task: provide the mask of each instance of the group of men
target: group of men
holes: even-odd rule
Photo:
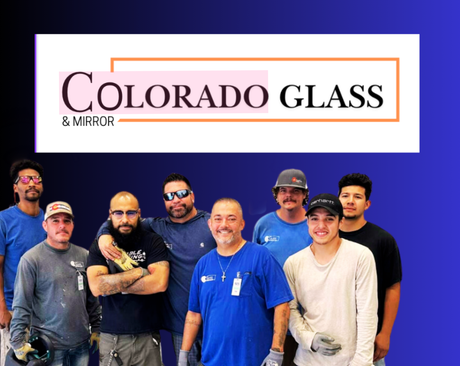
[[[168,217],[141,219],[141,211],[136,197],[128,192],[119,192],[110,200],[109,218],[101,227],[89,251],[69,243],[74,224],[71,206],[64,202],[53,202],[43,213],[38,204],[42,190],[43,169],[35,162],[23,161],[13,165],[11,173],[15,195],[19,195],[19,204],[0,213],[0,295],[1,357],[3,366],[10,337],[16,358],[26,360],[33,352],[27,340],[29,334],[44,334],[52,340],[55,350],[53,365],[86,365],[88,361],[88,344],[99,346],[100,365],[162,365],[159,329],[170,331],[179,366],[268,365],[383,365],[399,303],[401,266],[398,247],[391,235],[364,219],[364,211],[369,208],[372,183],[367,176],[360,174],[346,175],[339,183],[339,195],[322,194],[314,197],[305,211],[310,192],[303,171],[292,169],[281,172],[272,191],[280,209],[261,218],[254,229],[253,242],[243,240],[241,233],[245,225],[241,205],[233,198],[223,198],[216,201],[210,214],[194,207],[195,198],[190,182],[183,175],[172,173],[163,182],[163,197]]]

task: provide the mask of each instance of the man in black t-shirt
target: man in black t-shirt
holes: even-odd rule
[[[373,253],[376,263],[378,282],[378,327],[375,341],[374,360],[375,365],[385,366],[384,358],[388,352],[390,344],[390,336],[397,313],[400,299],[400,283],[402,279],[402,272],[400,254],[395,239],[387,232],[381,228],[365,220],[364,213],[371,205],[370,196],[372,188],[372,181],[364,174],[355,173],[344,176],[339,183],[339,197],[344,209],[344,216],[339,233],[340,237],[359,243],[369,248]]]
[[[169,256],[162,238],[157,234],[143,230],[139,223],[140,217],[139,205],[135,196],[127,192],[120,192],[112,198],[110,205],[110,221],[109,230],[122,257],[113,262],[104,259],[95,240],[89,252],[87,273],[90,287],[94,296],[99,296],[102,307],[102,314],[100,348],[100,363],[106,366],[131,365],[144,365],[161,366],[160,339],[159,335],[161,298],[159,294],[167,289],[169,274]]]

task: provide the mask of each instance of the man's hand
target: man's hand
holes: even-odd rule
[[[17,359],[23,361],[27,361],[27,354],[30,352],[36,353],[39,351],[37,351],[31,347],[32,346],[28,343],[25,343],[21,348],[13,350],[16,356]]]
[[[2,311],[0,311],[0,329],[9,329],[12,317],[12,316],[9,311],[6,308]]]
[[[137,262],[131,259],[124,250],[116,246],[114,248],[119,251],[120,255],[121,253],[121,258],[112,260],[118,268],[119,270],[123,271],[127,271],[139,266]]]
[[[381,332],[376,336],[375,340],[375,344],[374,357],[373,361],[376,362],[378,361],[386,356],[389,350],[390,344],[390,336],[385,334]]]
[[[107,234],[103,235],[101,235],[98,240],[98,245],[101,252],[103,256],[107,259],[112,261],[116,259],[121,258],[121,255],[119,251],[117,251],[116,247],[112,244],[114,240],[112,236]]]
[[[270,352],[267,356],[263,361],[261,365],[262,366],[281,366],[283,361],[284,352],[278,352],[271,349],[270,348]]]
[[[188,366],[188,359],[189,351],[186,351],[181,349],[180,352],[178,362],[178,366]]]
[[[311,348],[313,352],[317,352],[325,356],[333,356],[341,350],[341,344],[333,344],[334,340],[333,338],[325,334],[320,333],[316,333],[312,342]]]
[[[96,332],[94,332],[91,334],[90,341],[90,349],[94,346],[92,353],[93,355],[99,348],[100,338],[100,334]]]

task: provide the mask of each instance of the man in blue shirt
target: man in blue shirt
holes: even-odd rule
[[[179,366],[187,366],[187,355],[203,323],[203,346],[202,363],[206,366],[231,366],[235,365],[256,366],[264,365],[282,366],[284,340],[288,326],[289,312],[288,302],[293,298],[283,271],[281,267],[265,247],[243,240],[241,233],[245,224],[240,204],[234,199],[222,198],[214,204],[208,225],[217,243],[217,248],[200,259],[194,271],[190,292],[189,309],[185,320],[183,341],[179,359]]]
[[[147,218],[142,221],[142,226],[145,230],[154,231],[162,237],[170,255],[170,270],[169,285],[164,297],[163,306],[163,323],[162,328],[169,331],[172,335],[174,348],[177,358],[179,353],[182,342],[183,326],[188,308],[188,302],[191,279],[195,265],[201,257],[216,247],[216,243],[208,227],[207,222],[210,217],[209,213],[194,208],[195,197],[190,183],[186,177],[180,174],[172,173],[163,181],[163,197],[168,217],[164,218]],[[105,257],[112,260],[119,257],[119,252],[115,250],[112,244],[113,238],[109,234],[107,222],[105,223],[98,233],[100,250]],[[198,336],[189,355],[190,366],[197,366],[201,358],[201,336]]]
[[[312,243],[312,239],[308,231],[308,226],[306,222],[305,211],[304,206],[308,203],[309,191],[305,175],[301,170],[293,169],[288,169],[281,172],[272,191],[274,197],[280,208],[276,211],[268,214],[259,219],[254,229],[253,242],[264,245],[272,254],[283,267],[288,257],[307,247]],[[295,340],[288,331],[284,348],[285,352],[283,366],[291,366],[298,346]]]
[[[16,194],[19,198],[19,203],[5,210],[0,212],[0,326],[1,332],[0,365],[4,365],[5,358],[10,346],[9,340],[10,338],[9,329],[12,316],[12,306],[14,294],[14,283],[19,262],[24,253],[46,238],[46,233],[42,226],[44,219],[44,214],[39,205],[39,199],[43,191],[43,186],[42,182],[43,170],[42,166],[36,162],[29,160],[16,161],[11,167],[10,175],[13,182],[14,196],[16,203]]]

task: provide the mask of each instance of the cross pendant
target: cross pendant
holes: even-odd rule
[[[222,277],[221,275],[222,281],[223,282],[224,282],[226,278],[225,272],[224,271]]]

